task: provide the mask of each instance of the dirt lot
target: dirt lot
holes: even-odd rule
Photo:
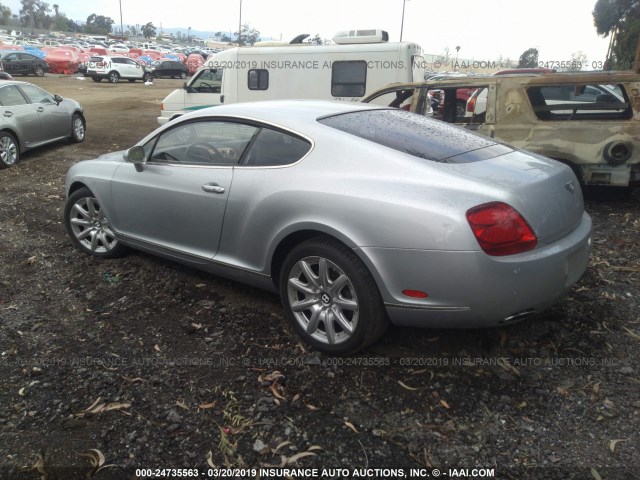
[[[199,476],[255,477],[250,471],[205,470],[212,467],[257,468],[268,466],[318,469],[317,478],[365,477],[432,476],[471,478],[474,469],[493,469],[496,478],[639,479],[640,465],[640,204],[621,192],[588,192],[587,207],[595,226],[591,267],[570,293],[542,317],[507,328],[471,331],[392,329],[384,339],[357,357],[332,358],[310,351],[289,329],[276,296],[136,252],[119,260],[103,261],[82,255],[71,246],[61,221],[64,198],[64,174],[73,163],[108,151],[126,148],[155,127],[161,99],[181,82],[161,79],[151,88],[139,83],[105,84],[52,75],[32,81],[53,92],[79,100],[85,108],[88,126],[87,140],[81,145],[61,144],[28,152],[18,166],[0,173],[0,479],[138,478],[135,469],[200,468]],[[310,479],[314,472],[308,470],[291,476]]]

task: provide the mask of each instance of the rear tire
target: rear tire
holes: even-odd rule
[[[184,72],[183,71],[180,75],[181,80],[182,79],[186,79],[187,78],[187,74]]]
[[[297,333],[317,350],[331,354],[351,354],[363,349],[377,340],[388,328],[389,320],[376,284],[370,272],[353,251],[339,242],[326,238],[315,238],[299,244],[289,254],[283,263],[280,275],[280,295],[287,317]]]
[[[20,152],[19,145],[15,137],[11,134],[3,130],[0,134],[0,168],[9,168],[18,163],[20,159]]]
[[[102,78],[98,77],[92,77],[92,79],[93,81],[98,83],[102,81]]]

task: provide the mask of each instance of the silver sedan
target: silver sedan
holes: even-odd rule
[[[453,126],[401,110],[362,105],[309,101],[281,101],[220,106],[186,115],[154,131],[127,152],[116,152],[74,165],[67,174],[65,224],[73,243],[83,252],[100,257],[118,257],[129,246],[279,293],[287,315],[296,332],[315,348],[330,353],[352,353],[372,343],[383,334],[389,323],[428,327],[476,327],[506,324],[534,315],[548,307],[581,277],[588,264],[592,221],[584,211],[581,191],[572,170],[560,163],[513,148]]]
[[[29,149],[53,142],[68,139],[74,142],[81,142],[85,139],[86,124],[82,108],[78,102],[52,94],[35,85],[25,82],[0,80],[0,168],[7,168],[16,164],[20,159],[21,153]]]

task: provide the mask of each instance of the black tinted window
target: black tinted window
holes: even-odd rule
[[[262,128],[258,135],[251,145],[244,162],[245,165],[265,166],[288,165],[296,162],[302,158],[309,150],[311,146],[307,141],[285,133],[269,129]]]
[[[364,96],[366,89],[366,83],[367,63],[364,61],[335,61],[332,66],[331,94],[335,97],[359,97]]]
[[[452,163],[464,163],[511,152],[511,148],[497,143],[488,138],[449,124],[416,114],[394,109],[395,110],[372,110],[358,111],[321,118],[319,122],[342,131],[423,159]],[[480,149],[492,148],[481,153]]]
[[[269,86],[269,71],[265,69],[252,69],[248,71],[248,88],[251,90],[267,90]]]

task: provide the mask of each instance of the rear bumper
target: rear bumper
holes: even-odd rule
[[[486,327],[509,323],[540,312],[549,307],[580,278],[587,268],[591,246],[592,219],[584,212],[580,225],[573,232],[555,242],[521,254],[504,257],[491,257],[480,251],[432,251],[362,248],[363,258],[378,283],[390,320],[397,325],[444,328],[463,328]],[[404,289],[421,290],[429,295],[424,299],[409,298],[401,293]]]

